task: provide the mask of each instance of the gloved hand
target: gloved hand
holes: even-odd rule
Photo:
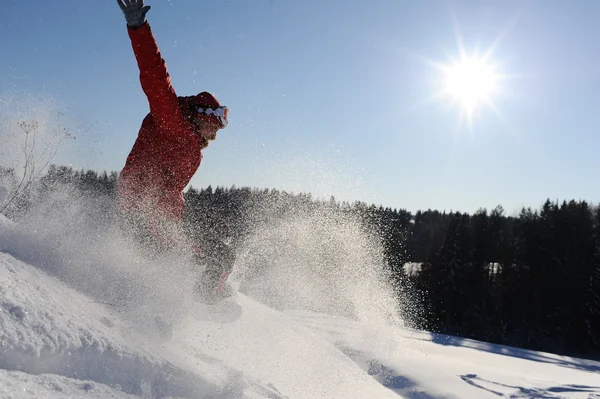
[[[150,10],[151,6],[144,6],[144,0],[116,0],[125,16],[127,22],[127,26],[134,28],[138,28],[143,25],[146,19],[145,17],[147,12]]]

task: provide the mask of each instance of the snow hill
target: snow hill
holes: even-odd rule
[[[591,361],[505,347],[454,337],[411,331],[396,323],[386,323],[364,316],[357,310],[354,318],[348,314],[279,306],[266,300],[259,290],[241,290],[237,300],[243,310],[240,316],[224,322],[207,321],[187,297],[189,276],[177,277],[170,271],[162,272],[138,261],[133,249],[120,246],[109,240],[88,241],[77,223],[83,219],[74,209],[71,214],[51,212],[19,225],[0,217],[0,398],[317,398],[406,398],[425,399],[458,398],[600,398],[600,363]],[[175,325],[172,340],[159,340],[150,320],[157,313],[174,317]],[[96,225],[92,235],[97,238],[108,234],[108,228]],[[122,297],[136,306],[119,305]],[[125,285],[135,280],[135,295],[130,295],[133,285]],[[301,297],[291,282],[288,289]],[[130,263],[122,271],[117,267],[126,261]]]

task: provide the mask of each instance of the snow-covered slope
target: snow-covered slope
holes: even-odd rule
[[[124,398],[128,397],[297,398],[383,398],[390,397],[425,398],[484,398],[511,397],[558,398],[600,398],[600,363],[489,345],[482,343],[363,324],[346,318],[304,311],[280,312],[261,304],[242,294],[237,298],[244,311],[240,317],[229,323],[203,321],[190,314],[176,322],[173,339],[161,343],[151,331],[138,331],[109,306],[96,302],[35,267],[22,262],[7,253],[0,253],[0,397],[24,398],[35,397],[107,397]]]
[[[322,214],[277,222],[257,232],[239,252],[233,281],[240,290],[237,301],[243,311],[223,318],[226,322],[211,321],[190,295],[197,271],[187,267],[185,257],[172,254],[150,258],[126,240],[105,216],[102,203],[81,204],[68,192],[36,210],[18,224],[0,217],[0,398],[281,398],[498,398],[600,398],[600,363],[498,346],[470,340],[410,331],[389,315],[397,312],[377,275],[377,250],[361,234],[359,224]],[[173,338],[160,340],[155,321],[155,316],[174,321]]]

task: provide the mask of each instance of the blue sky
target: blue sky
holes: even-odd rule
[[[600,3],[596,1],[404,1],[310,0],[299,2],[276,0],[233,1],[146,0],[152,8],[147,15],[179,96],[208,90],[230,107],[230,124],[207,150],[192,185],[271,187],[297,192],[311,192],[318,197],[357,200],[412,210],[431,208],[471,212],[500,204],[511,213],[523,206],[538,207],[546,198],[600,200],[600,186],[596,183],[600,165],[599,149],[600,103]],[[76,123],[77,140],[56,161],[83,169],[120,170],[149,106],[139,86],[137,70],[122,14],[115,1],[37,0],[2,0],[0,10],[0,98],[18,99],[32,94],[52,98]],[[468,54],[492,49],[489,60],[505,78],[498,82],[498,92],[490,97],[495,109],[481,106],[470,125],[458,123],[459,107],[447,98],[425,101],[439,90],[440,72],[431,63],[447,64],[459,56],[460,42]]]

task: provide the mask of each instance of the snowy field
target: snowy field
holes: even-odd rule
[[[170,340],[160,340],[150,322],[152,311],[139,305],[129,309],[101,299],[102,286],[94,289],[81,283],[87,279],[72,274],[79,266],[88,272],[93,265],[83,259],[98,258],[98,254],[80,257],[73,251],[59,262],[56,252],[66,251],[64,236],[58,240],[42,227],[22,229],[0,216],[0,398],[270,398],[403,398],[426,399],[459,398],[600,398],[600,363],[591,361],[494,345],[458,338],[418,332],[369,320],[304,310],[277,309],[241,291],[237,299],[243,311],[225,322],[208,321],[189,301],[181,300],[177,313],[168,306],[152,308],[164,314],[176,313],[173,335]],[[93,284],[107,284],[107,280],[99,279]],[[101,245],[93,251],[105,253]]]

